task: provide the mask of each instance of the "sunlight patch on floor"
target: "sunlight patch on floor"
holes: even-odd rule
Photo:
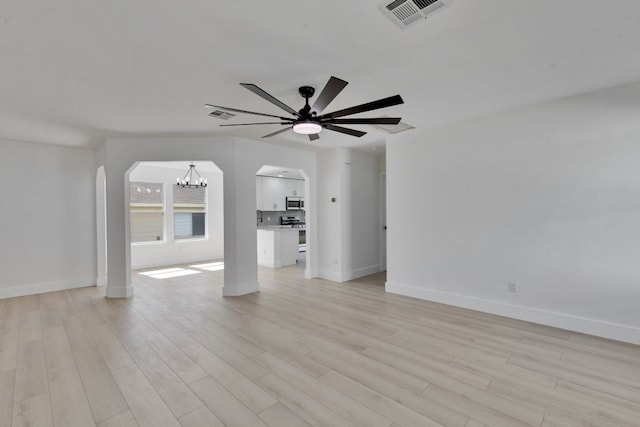
[[[211,263],[200,264],[194,265],[190,265],[190,267],[209,271],[217,271],[224,270],[224,262],[213,262]]]
[[[169,268],[171,269],[151,270],[153,271],[140,272],[139,274],[151,277],[157,279],[164,279],[177,277],[190,275],[195,274],[199,274],[202,272],[198,271],[180,268]]]

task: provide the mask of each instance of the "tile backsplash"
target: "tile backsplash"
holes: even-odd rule
[[[272,226],[281,224],[280,219],[282,217],[289,217],[291,216],[296,218],[305,223],[305,211],[299,210],[301,211],[257,211],[257,226]]]

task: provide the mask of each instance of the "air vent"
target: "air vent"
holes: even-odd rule
[[[211,112],[210,111],[209,116],[210,116],[218,118],[222,120],[227,120],[230,118],[235,117],[235,115],[224,111],[219,110],[215,110]]]
[[[401,121],[396,125],[371,125],[376,129],[384,131],[391,134],[396,134],[411,129],[415,129],[415,126],[409,124],[405,122]],[[389,117],[387,116],[381,116],[384,117]]]
[[[388,3],[388,0],[378,6],[385,16],[386,16],[402,29],[408,28],[421,21],[447,6],[448,6],[449,0],[396,0]]]

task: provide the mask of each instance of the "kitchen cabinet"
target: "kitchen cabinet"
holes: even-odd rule
[[[304,197],[304,186],[305,182],[301,180],[286,179],[262,176],[256,176],[256,205],[258,210],[267,211],[282,211],[286,210],[286,197]]]
[[[262,195],[263,201],[262,206],[264,211],[281,211],[286,209],[285,204],[284,184],[281,179],[270,177],[263,177],[262,184],[263,193]]]
[[[300,180],[284,179],[284,185],[285,197],[304,197],[304,181]]]
[[[297,260],[299,240],[298,229],[289,228],[285,229],[272,228],[272,229],[259,229],[257,231],[257,257],[258,265],[273,268],[278,268],[289,265],[295,265]]]
[[[256,179],[256,204],[257,210],[264,210],[263,207],[263,177],[261,176],[257,176]]]

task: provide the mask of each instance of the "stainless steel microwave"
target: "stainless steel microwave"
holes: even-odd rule
[[[286,197],[286,210],[303,210],[304,208],[304,199],[300,197]]]

